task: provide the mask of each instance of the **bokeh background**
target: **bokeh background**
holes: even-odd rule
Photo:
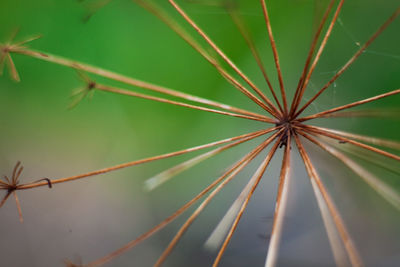
[[[22,182],[30,182],[44,177],[59,178],[210,142],[264,128],[265,124],[102,92],[96,92],[91,100],[85,99],[72,110],[68,109],[71,92],[82,84],[74,70],[20,55],[13,55],[22,82],[16,83],[9,79],[7,69],[0,81],[0,175],[9,175],[19,159],[25,168],[21,178]],[[151,193],[143,191],[143,181],[159,172],[196,154],[151,163],[79,181],[19,193],[25,222],[20,225],[15,203],[11,197],[0,211],[0,266],[61,266],[66,258],[87,263],[116,249],[155,225],[204,188],[229,166],[261,140],[260,139],[209,160],[182,174]],[[0,5],[0,42],[4,42],[14,29],[20,28],[16,41],[39,33],[44,36],[31,44],[32,48],[115,71],[135,78],[258,112],[262,111],[228,83],[197,53],[159,20],[129,0],[113,0],[101,8],[95,9],[103,1],[1,0]],[[400,217],[398,211],[388,204],[338,161],[309,146],[316,164],[336,201],[367,266],[395,266],[400,260]],[[400,84],[400,21],[396,20],[367,50],[349,70],[306,111],[310,113],[359,100],[398,88]],[[294,149],[291,191],[278,266],[334,266],[316,202],[302,163]],[[320,88],[397,8],[398,0],[357,0],[346,2],[306,94],[306,100]],[[328,1],[294,0],[268,1],[274,34],[276,38],[286,87],[291,97],[301,71],[312,35]],[[280,150],[274,158],[241,223],[222,261],[221,266],[263,266],[271,228],[281,156]],[[257,167],[256,161],[219,195],[193,225],[167,261],[166,266],[209,266],[217,253],[202,248],[206,239]],[[252,80],[266,91],[266,85],[248,48],[224,9],[203,3],[212,1],[180,1],[183,7]],[[107,266],[151,266],[180,226],[191,213],[192,209],[153,237]],[[387,119],[362,119],[358,118],[319,120],[317,124],[400,141],[399,117]],[[274,86],[278,85],[259,1],[238,1],[240,13],[248,27],[261,54]],[[400,188],[400,175],[359,160],[399,192]],[[367,108],[399,109],[399,95],[369,104]],[[156,0],[161,6],[204,44],[165,1]],[[140,92],[145,91],[89,75],[98,81]],[[385,163],[398,168],[399,163],[380,158]]]

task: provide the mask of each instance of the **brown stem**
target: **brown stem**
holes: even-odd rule
[[[371,146],[355,141],[330,132],[323,128],[319,127],[312,126],[306,125],[302,125],[305,129],[315,133],[323,135],[337,140],[355,145],[382,155],[396,160],[400,162],[400,156],[395,155],[391,153],[387,152]]]
[[[400,89],[398,89],[379,95],[373,97],[358,101],[348,104],[338,107],[321,112],[312,115],[297,119],[297,121],[302,122],[308,120],[317,118],[324,117],[332,113],[351,108],[360,105],[371,102],[390,96],[395,95],[400,93]]]
[[[273,123],[277,122],[275,120],[267,117],[262,116],[260,117],[256,117],[245,115],[238,114],[225,111],[222,111],[194,105],[162,98],[143,94],[130,91],[114,87],[104,85],[100,84],[96,84],[95,88],[98,90],[121,94],[141,98],[156,101],[175,105],[189,108],[199,110],[235,117],[242,118],[259,121]]]
[[[383,198],[400,211],[400,195],[388,185],[383,182],[378,178],[344,154],[340,152],[331,146],[321,142],[303,132],[299,131],[299,133],[309,140],[314,143],[327,152],[338,159],[356,174]]]
[[[338,17],[344,2],[344,0],[341,0],[339,3],[331,22],[322,41],[318,51],[304,81],[295,103],[294,110],[295,112],[298,107],[304,94],[306,88],[310,80],[312,74],[317,64],[324,49],[329,38],[336,21]]]
[[[400,142],[384,139],[367,136],[356,134],[351,133],[327,128],[324,128],[320,127],[320,129],[340,136],[345,137],[356,140],[375,145],[392,149],[395,149],[400,150]]]
[[[154,267],[159,267],[163,263],[189,227],[193,222],[210,202],[235,176],[253,159],[269,144],[274,140],[281,131],[279,131],[264,141],[261,145],[256,148],[256,152],[252,154],[250,158],[233,172],[220,184],[216,187],[200,205],[186,221],[178,231],[168,246],[157,261]]]
[[[228,7],[228,12],[233,21],[236,26],[249,47],[252,54],[257,64],[258,65],[267,84],[281,113],[283,112],[282,106],[281,105],[274,90],[270,81],[263,63],[259,53],[252,39],[243,22],[243,20],[237,12],[232,8]]]
[[[103,265],[108,262],[129,250],[150,237],[173,221],[195,203],[229,175],[236,170],[241,166],[247,163],[252,156],[260,151],[262,144],[253,150],[236,163],[228,170],[221,176],[208,186],[196,196],[185,204],[175,212],[160,223],[151,229],[134,240],[133,240],[117,250],[101,258],[86,265],[88,267],[97,267]]]
[[[386,119],[399,120],[400,118],[400,109],[371,109],[367,110],[345,111],[341,112],[333,113],[324,114],[326,115],[321,115],[320,118],[352,118],[356,117],[373,118],[379,118]]]
[[[230,65],[233,70],[255,91],[276,114],[280,114],[279,110],[274,106],[272,102],[268,99],[242,71],[226,56],[223,52],[199,27],[182,9],[178,6],[174,0],[169,0],[170,3],[187,22],[193,27],[210,46],[222,57],[224,61]],[[265,108],[265,104],[262,106]]]
[[[259,115],[245,110],[221,103],[207,99],[192,95],[177,91],[164,87],[139,80],[128,77],[114,72],[97,67],[91,65],[68,59],[47,53],[42,52],[31,49],[22,49],[16,48],[9,51],[11,52],[25,55],[42,60],[75,69],[87,72],[113,80],[137,87],[172,96],[184,99],[193,102],[200,103],[219,108],[235,112],[252,116]]]
[[[296,113],[294,117],[298,117],[314,100],[318,97],[348,68],[365,50],[390,24],[395,20],[400,13],[400,8],[397,8],[396,10],[389,18],[370,38],[350,59],[331,79],[326,85],[325,84],[321,90],[314,96]]]
[[[102,169],[86,173],[64,178],[54,179],[50,180],[51,184],[54,184],[66,182],[93,176],[102,174],[121,169],[153,161],[167,158],[176,156],[195,151],[202,149],[211,147],[225,143],[249,137],[255,137],[274,131],[280,127],[274,127],[268,129],[242,135],[202,145],[174,152],[164,154],[135,161],[125,163]],[[19,185],[17,190],[21,190],[34,188],[44,186],[46,186],[50,183],[47,181],[41,181],[34,183]]]
[[[295,138],[298,149],[306,167],[306,169],[311,180],[317,184],[319,190],[323,197],[338,231],[345,247],[350,260],[352,266],[364,266],[358,252],[347,230],[342,218],[333,201],[330,195],[327,191],[320,178],[316,170],[304,148],[297,135],[295,135]]]
[[[222,246],[219,251],[217,256],[213,264],[213,267],[217,267],[234,233],[243,214],[248,205],[249,202],[253,194],[262,178],[264,174],[266,169],[275,153],[280,143],[281,138],[279,138],[274,145],[260,166],[255,173],[256,179],[252,186],[250,191],[247,195],[240,209]],[[254,180],[252,178],[250,181]]]
[[[304,82],[304,79],[309,67],[310,62],[311,64],[312,55],[313,55],[320,35],[330,12],[332,8],[334,3],[337,0],[331,0],[331,1],[326,10],[315,34],[307,57],[306,62],[299,80],[291,106],[290,113],[291,117],[293,115],[294,111],[294,107],[297,102],[298,95],[301,88]]]
[[[291,139],[291,133],[287,133],[287,141],[285,151],[283,157],[280,176],[278,189],[275,208],[272,230],[271,231],[270,241],[267,254],[265,266],[267,267],[271,267],[275,266],[277,259],[282,230],[284,218],[286,211],[287,202],[289,186],[290,178],[290,172],[289,174],[291,164],[290,163]]]
[[[279,56],[277,50],[275,41],[273,35],[269,17],[265,0],[260,0],[263,10],[264,17],[265,19],[268,32],[269,39],[271,44],[274,58],[275,65],[277,70],[281,93],[283,103],[285,114],[287,114],[288,110],[287,106],[286,93],[284,87],[283,81],[282,74],[279,61]]]
[[[265,106],[257,97],[252,94],[240,83],[221,66],[215,58],[214,58],[186,31],[171,17],[161,8],[152,1],[132,0],[153,14],[168,26],[184,40],[194,49],[207,60],[210,64],[214,66],[223,77],[230,83],[254,102],[274,116],[276,117],[280,115],[270,108]]]

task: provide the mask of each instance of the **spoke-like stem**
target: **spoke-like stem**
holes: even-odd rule
[[[299,92],[304,83],[304,79],[307,72],[309,68],[309,64],[311,63],[311,60],[315,50],[318,40],[326,21],[335,1],[337,0],[331,0],[331,1],[326,10],[321,21],[317,30],[315,33],[306,61],[306,62],[299,80],[292,102],[290,110],[290,115],[293,115],[294,110],[295,112],[294,106],[296,105]]]
[[[331,216],[335,224],[345,248],[350,260],[352,266],[364,266],[358,252],[347,230],[342,218],[333,201],[330,195],[323,184],[316,170],[304,148],[304,147],[296,135],[295,137],[298,149],[306,167],[306,169],[311,180],[315,182],[329,210]]]
[[[86,173],[64,178],[54,179],[50,180],[50,184],[54,184],[72,181],[84,178],[98,175],[110,172],[129,167],[154,161],[172,157],[203,149],[226,143],[244,138],[251,136],[255,137],[272,131],[278,129],[278,127],[274,127],[266,130],[262,130],[222,140],[190,148],[165,154],[147,158],[130,162],[125,163],[102,169]],[[29,189],[44,186],[48,186],[49,182],[47,181],[41,181],[39,182],[31,183],[18,186],[17,190]]]
[[[367,136],[355,134],[343,131],[320,127],[320,129],[327,131],[334,134],[353,139],[367,143],[374,145],[377,145],[383,147],[400,150],[400,143],[396,141],[378,138]]]
[[[11,192],[13,193],[15,199],[18,212],[19,216],[19,219],[22,224],[24,220],[23,219],[22,211],[19,199],[15,191]]]
[[[283,104],[285,113],[286,115],[288,111],[287,104],[286,93],[284,87],[281,69],[280,67],[278,51],[277,50],[275,40],[273,36],[272,29],[270,21],[266,4],[265,0],[260,0],[261,2],[262,7],[264,16],[265,19],[268,32],[269,39],[271,44],[274,58],[275,65],[277,70],[281,93]]]
[[[400,118],[400,109],[382,109],[376,108],[378,109],[357,110],[353,111],[346,111],[330,113],[323,115],[319,116],[319,118],[353,118],[357,117],[362,118],[378,118],[395,120],[399,120]],[[303,117],[299,120],[302,121]]]
[[[346,252],[343,247],[341,240],[332,217],[329,211],[329,209],[317,184],[314,179],[310,179],[311,183],[321,214],[328,237],[329,242],[336,265],[340,267],[348,265],[347,262]],[[297,129],[297,133],[298,133],[304,136],[303,132]],[[298,137],[296,135],[296,142],[299,143]]]
[[[2,207],[11,195],[12,192],[10,191],[8,191],[4,197],[2,199],[0,203],[0,208]]]
[[[217,267],[234,233],[243,214],[248,205],[249,202],[253,194],[262,178],[264,174],[266,169],[275,153],[279,145],[281,138],[279,138],[257,170],[251,179],[249,184],[251,188],[242,204],[238,213],[230,229],[222,246],[219,251],[217,256],[213,264],[213,267]]]
[[[277,261],[284,219],[286,211],[288,197],[290,178],[290,170],[291,162],[290,164],[291,138],[291,133],[287,133],[287,141],[282,163],[277,196],[274,215],[273,224],[271,232],[270,241],[266,258],[265,267],[271,267],[275,266]]]
[[[377,177],[358,164],[350,158],[333,147],[323,143],[308,135],[303,132],[298,132],[302,135],[317,145],[330,154],[338,159],[356,174],[361,178],[373,189],[382,197],[392,205],[400,211],[400,195],[394,190],[390,186],[383,182]]]
[[[279,114],[272,109],[268,107],[263,103],[255,96],[250,92],[238,81],[223,68],[218,62],[215,58],[214,58],[185,30],[170,16],[161,8],[152,1],[145,0],[134,0],[134,1],[153,14],[163,22],[175,32],[212,65],[216,68],[221,75],[230,83],[254,102],[274,116],[277,117]]]
[[[338,77],[357,59],[374,40],[393,22],[397,17],[400,13],[400,8],[397,8],[396,10],[389,18],[372,36],[350,59],[331,79],[328,83],[323,86],[317,93],[317,94],[312,97],[295,115],[294,117],[298,117],[308,106],[326,90],[331,84],[335,82]]]
[[[210,38],[190,17],[186,14],[174,0],[169,0],[170,3],[187,22],[194,28],[207,43],[211,46],[232,69],[251,87],[265,102],[269,108],[273,110],[275,114],[280,114],[279,110],[272,103],[257,87],[224,53]],[[266,107],[264,104],[264,108]]]
[[[231,148],[248,141],[257,137],[259,137],[256,135],[250,136],[231,143],[215,149],[199,155],[186,161],[172,167],[160,173],[145,181],[145,188],[148,190],[152,190],[164,183],[173,177],[177,175],[186,170],[187,170],[203,161]],[[269,132],[276,130],[272,128]],[[267,133],[264,132],[263,135]]]
[[[95,88],[98,90],[121,94],[141,98],[155,101],[184,107],[199,110],[205,111],[218,114],[226,115],[234,117],[242,118],[259,121],[273,123],[277,122],[275,120],[264,116],[259,117],[255,117],[246,115],[238,114],[225,111],[222,111],[194,105],[181,102],[170,100],[163,98],[152,96],[126,90],[120,88],[108,86],[100,84],[96,84]]]
[[[392,91],[378,95],[373,97],[358,101],[348,104],[331,109],[321,112],[305,117],[297,119],[297,121],[303,122],[308,120],[322,117],[326,117],[330,114],[343,110],[347,109],[364,104],[371,102],[390,96],[395,95],[400,93],[400,89],[397,89]]]
[[[263,148],[263,143],[254,149],[243,157],[223,174],[203,190],[197,195],[168,217],[160,223],[151,229],[134,240],[131,241],[122,247],[115,251],[105,256],[86,265],[88,267],[97,267],[103,265],[108,262],[124,253],[150,237],[173,221],[180,215],[188,209],[217,185],[223,181],[227,177],[237,171],[238,168],[243,168],[249,161],[253,157],[259,153]]]
[[[159,267],[163,263],[189,227],[193,222],[216,195],[236,176],[239,172],[267,146],[272,142],[281,131],[276,133],[263,142],[258,148],[258,150],[243,164],[233,172],[208,195],[207,197],[193,213],[182,226],[164,251],[154,266]]]
[[[397,175],[400,175],[400,164],[398,164],[393,160],[387,158],[381,155],[354,145],[341,142],[337,142],[337,140],[324,136],[319,135],[318,137],[323,141],[336,148],[344,152],[352,155],[360,159],[377,166],[392,172]]]
[[[9,52],[25,55],[42,60],[60,65],[94,74],[103,77],[120,82],[137,87],[172,96],[198,103],[204,104],[215,107],[252,116],[259,115],[239,108],[238,108],[211,100],[188,94],[157,85],[132,78],[107,70],[94,66],[80,62],[68,59],[47,53],[42,52],[31,49],[26,49],[14,48]]]
[[[240,16],[238,12],[236,12],[235,8],[228,7],[228,12],[232,19],[232,20],[236,26],[246,42],[256,62],[259,67],[266,82],[281,113],[283,112],[282,106],[281,105],[273,88],[268,76],[260,55],[258,51],[256,46],[253,41],[243,22],[243,20]]]
[[[319,134],[338,140],[342,142],[349,143],[363,148],[382,155],[396,160],[400,162],[400,156],[395,155],[393,154],[374,147],[358,142],[348,138],[343,137],[339,135],[333,133],[324,128],[306,125],[303,125],[304,128],[312,132]]]
[[[329,38],[331,34],[332,30],[339,15],[344,2],[344,0],[341,0],[339,3],[331,22],[328,28],[322,41],[318,51],[310,68],[306,76],[303,84],[301,87],[300,91],[296,100],[295,106],[293,108],[295,112],[301,101],[304,94],[306,88],[310,80],[312,74],[315,69]]]

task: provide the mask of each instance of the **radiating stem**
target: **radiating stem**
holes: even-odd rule
[[[283,82],[282,74],[279,61],[279,57],[276,46],[275,40],[273,36],[271,25],[266,5],[265,0],[260,0],[263,10],[264,17],[265,19],[268,32],[269,39],[272,47],[275,65],[277,70],[281,93],[283,103],[285,114],[289,113],[288,112],[287,104],[286,95]]]
[[[185,30],[170,16],[161,8],[152,1],[136,0],[132,0],[153,14],[162,21],[176,33],[191,46],[212,65],[216,68],[221,75],[230,83],[254,102],[263,108],[276,117],[280,115],[274,111],[274,110],[270,108],[265,106],[259,99],[250,92],[238,81],[223,68],[218,62],[215,58],[214,58]]]
[[[180,215],[184,212],[217,185],[226,179],[229,175],[233,175],[233,173],[238,172],[238,168],[244,168],[251,159],[255,157],[263,148],[263,143],[254,149],[243,157],[222,175],[203,190],[196,196],[185,204],[175,212],[168,217],[160,223],[151,229],[134,240],[131,241],[122,247],[111,253],[105,256],[86,265],[86,267],[96,267],[101,266],[124,253],[131,249],[137,245],[150,237],[176,219]]]
[[[275,120],[267,117],[260,116],[256,117],[245,115],[233,113],[225,111],[222,111],[194,105],[176,101],[170,100],[163,98],[147,95],[130,91],[115,87],[108,86],[100,84],[96,84],[95,88],[98,90],[121,94],[141,98],[170,104],[189,108],[199,110],[235,117],[242,118],[259,121],[273,123],[277,122]]]
[[[324,117],[332,113],[347,109],[364,104],[371,102],[390,96],[395,95],[400,93],[400,89],[398,89],[385,93],[372,97],[341,106],[321,112],[308,116],[297,119],[297,121],[303,122],[308,120],[317,118]]]
[[[324,130],[324,128],[306,125],[303,125],[303,127],[312,132],[326,136],[340,141],[349,143],[363,148],[393,159],[400,161],[400,156],[395,155],[391,153],[387,152],[371,146],[346,138],[336,134],[334,134],[326,130]]]
[[[318,91],[316,95],[315,95],[296,113],[294,117],[298,117],[308,106],[326,90],[331,84],[335,82],[338,77],[357,59],[374,40],[393,22],[397,17],[400,13],[400,8],[397,8],[396,10],[389,18],[372,36],[350,59],[331,79],[327,84],[323,86],[323,88]]]
[[[350,260],[352,266],[364,266],[358,252],[346,228],[342,218],[333,201],[322,182],[316,170],[304,148],[304,147],[296,135],[295,138],[301,157],[302,156],[306,169],[311,180],[313,180],[317,185],[319,190],[322,195],[327,206],[345,247]]]
[[[400,143],[395,141],[367,136],[350,133],[348,132],[331,129],[320,127],[319,126],[320,129],[334,134],[353,139],[379,146],[400,150]]]
[[[22,211],[19,199],[15,191],[11,192],[13,193],[16,203],[19,216],[19,219],[22,224],[24,220],[23,219]]]
[[[304,133],[300,132],[302,135],[317,145],[330,154],[338,159],[346,165],[350,169],[360,177],[373,189],[383,198],[400,211],[400,195],[388,185],[379,179],[360,165],[355,162],[344,154],[335,149],[331,146],[327,145]]]
[[[288,197],[290,178],[290,169],[291,163],[290,159],[291,143],[291,133],[287,133],[287,142],[283,158],[280,176],[277,196],[274,215],[273,224],[271,232],[270,241],[266,258],[265,267],[271,267],[275,266],[277,261],[284,219],[286,211]]]
[[[257,135],[250,136],[239,140],[207,152],[197,156],[170,168],[145,181],[145,188],[148,190],[152,190],[159,186],[168,180],[186,170],[205,160],[210,158],[224,151],[262,135],[264,135],[275,130],[273,127],[266,132],[265,131]]]
[[[250,133],[210,143],[178,151],[156,156],[134,161],[125,163],[102,169],[69,177],[56,179],[51,179],[50,182],[52,184],[67,182],[84,178],[102,174],[137,165],[167,158],[176,156],[195,151],[211,147],[225,143],[237,140],[251,136],[257,136],[260,134],[269,132],[272,129],[278,129],[278,127],[274,127],[269,129]],[[17,190],[21,190],[34,188],[44,186],[48,186],[49,182],[47,181],[34,182],[36,183],[25,184],[18,186]]]
[[[222,246],[219,251],[217,256],[213,264],[213,267],[217,267],[234,233],[243,214],[248,205],[249,202],[253,194],[262,178],[264,174],[266,169],[275,153],[279,145],[281,138],[279,138],[257,170],[254,174],[250,181],[249,185],[251,186],[250,190],[247,195],[243,202],[237,215],[230,229]]]
[[[268,86],[281,113],[283,112],[282,106],[281,105],[274,90],[270,81],[263,63],[259,53],[252,39],[243,22],[243,20],[235,9],[233,8],[228,7],[228,12],[239,31],[245,40],[256,62],[259,67]]]
[[[370,109],[366,110],[361,110],[349,111],[335,112],[321,115],[317,118],[354,118],[358,117],[369,118],[379,118],[384,119],[399,120],[400,118],[400,109]],[[304,118],[299,119],[302,121],[303,119]]]
[[[223,52],[210,38],[210,37],[206,35],[194,21],[179,7],[174,0],[168,0],[170,3],[187,22],[196,30],[199,34],[223,59],[250,87],[267,103],[268,107],[272,109],[275,114],[280,114],[279,110],[275,107],[271,101],[258,89],[255,85]],[[267,106],[263,105],[264,109]]]
[[[304,79],[307,72],[309,68],[309,63],[310,65],[311,61],[313,55],[320,35],[330,12],[332,8],[334,3],[337,0],[331,0],[331,1],[326,10],[315,34],[307,57],[306,62],[299,80],[291,106],[290,111],[290,115],[292,115],[295,110],[295,105],[297,105],[297,101],[298,95],[304,83]]]
[[[251,158],[233,172],[208,195],[208,196],[193,213],[182,226],[162,254],[154,266],[159,267],[166,259],[186,231],[193,222],[216,195],[236,176],[250,161],[270,143],[273,141],[280,132],[277,132],[262,143],[259,150],[251,156]]]
[[[220,108],[243,114],[251,115],[252,116],[257,114],[242,109],[231,106],[207,99],[177,91],[164,87],[132,78],[107,70],[94,66],[47,53],[42,52],[31,49],[23,49],[15,48],[9,52],[25,55],[49,62],[75,69],[87,72],[113,80],[137,87],[176,97],[184,99],[190,101],[205,104],[211,106]]]
[[[298,107],[304,94],[306,88],[310,80],[312,74],[317,64],[324,49],[329,38],[336,21],[338,17],[344,2],[344,0],[341,0],[339,3],[331,22],[328,28],[317,53],[304,81],[304,83],[301,88],[297,99],[294,108],[295,112]]]

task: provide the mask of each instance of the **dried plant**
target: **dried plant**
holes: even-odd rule
[[[11,56],[13,54],[18,54],[65,66],[77,70],[85,85],[73,94],[75,98],[70,107],[76,106],[86,95],[101,91],[141,98],[222,115],[257,121],[272,125],[268,128],[186,149],[125,163],[94,171],[63,178],[43,179],[31,183],[21,184],[18,179],[23,169],[18,161],[10,179],[6,175],[4,181],[0,181],[0,189],[6,191],[0,207],[4,204],[12,193],[15,198],[22,223],[22,214],[16,191],[49,186],[103,174],[129,167],[217,146],[219,147],[183,162],[147,180],[146,187],[150,191],[171,178],[203,161],[231,148],[261,136],[270,135],[257,146],[245,155],[202,191],[163,221],[127,244],[107,255],[82,266],[101,266],[133,248],[165,227],[204,197],[202,201],[178,231],[154,265],[161,266],[193,222],[220,191],[255,158],[271,144],[269,152],[224,217],[208,241],[209,246],[220,248],[212,266],[218,266],[252,197],[277,150],[284,149],[282,161],[272,229],[270,237],[265,266],[276,266],[287,204],[292,170],[292,154],[298,151],[304,163],[323,221],[336,265],[341,266],[364,266],[363,261],[341,215],[306,149],[308,145],[313,144],[340,160],[383,198],[396,208],[400,210],[400,196],[398,192],[353,160],[348,155],[358,148],[376,155],[381,155],[399,162],[400,156],[377,147],[400,151],[399,142],[310,125],[313,119],[339,117],[398,117],[398,109],[379,113],[375,110],[348,111],[348,109],[395,95],[400,93],[400,89],[391,89],[379,95],[306,116],[302,113],[341,76],[362,54],[367,48],[400,14],[399,7],[392,14],[343,66],[328,81],[314,96],[304,103],[304,94],[339,16],[345,0],[330,1],[315,32],[296,90],[292,92],[285,87],[277,46],[274,37],[266,1],[260,0],[260,8],[266,24],[266,30],[272,50],[279,83],[279,89],[273,87],[256,46],[251,37],[233,2],[225,1],[221,4],[227,11],[248,45],[260,69],[273,98],[272,100],[246,75],[181,7],[175,0],[168,0],[170,4],[210,47],[211,51],[206,49],[171,16],[154,2],[145,0],[133,0],[139,4],[159,18],[188,43],[214,67],[224,79],[262,109],[262,113],[258,113],[138,80],[84,63],[28,48],[25,44],[37,38],[30,38],[21,42],[13,43],[14,36],[7,43],[0,45],[1,53],[1,66],[7,62],[11,76],[14,80],[19,81],[19,76]],[[155,96],[136,92],[100,83],[89,78],[83,73],[89,73],[161,94],[164,96]],[[220,1],[208,1],[212,5],[221,5]],[[101,1],[98,7],[105,5],[110,1]],[[68,261],[66,261],[67,266],[78,266]],[[291,102],[288,98],[288,94],[294,94]],[[396,167],[386,166],[397,172]],[[348,149],[342,148],[344,143]],[[363,153],[355,153],[361,157]],[[229,74],[232,70],[236,75]],[[173,97],[176,101],[166,97]]]

